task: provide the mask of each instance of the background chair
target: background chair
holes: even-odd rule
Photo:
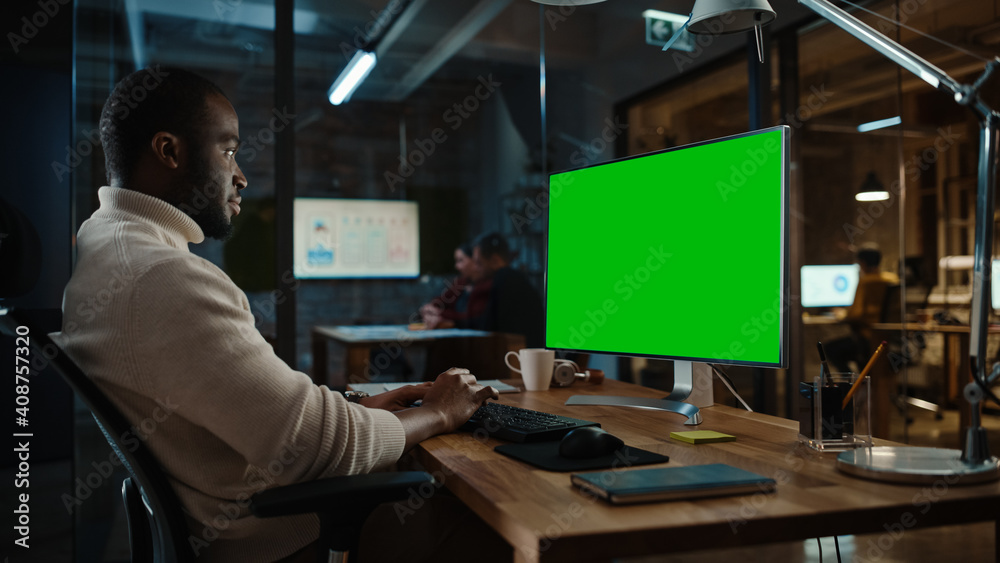
[[[159,463],[143,442],[133,438],[129,422],[108,398],[48,336],[36,320],[37,314],[29,310],[4,309],[0,306],[0,332],[14,337],[28,335],[34,358],[42,358],[58,372],[90,411],[108,442],[130,475],[123,480],[122,491],[129,531],[131,559],[134,563],[187,563],[197,560],[188,540],[190,535],[180,503]],[[400,472],[337,477],[271,489],[257,494],[251,500],[251,510],[257,518],[312,513],[317,513],[321,523],[320,547],[317,560],[324,563],[330,559],[330,551],[357,555],[357,542],[361,526],[375,507],[382,503],[405,499],[422,484],[434,482],[426,472]],[[0,271],[12,273],[0,286],[0,298],[25,293],[35,281],[41,260],[36,230],[19,214],[0,199]]]

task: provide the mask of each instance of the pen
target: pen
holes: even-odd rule
[[[817,342],[817,347],[821,361],[821,382],[824,381],[824,373],[829,377],[831,373],[827,360],[822,342]]]
[[[842,409],[845,409],[853,395],[859,387],[861,383],[877,360],[882,354],[887,343],[883,340],[874,353],[844,398],[842,405]]]

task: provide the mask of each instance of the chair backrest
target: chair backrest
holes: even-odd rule
[[[137,485],[143,502],[148,511],[153,559],[154,563],[184,563],[194,561],[194,554],[189,542],[190,533],[181,508],[181,504],[160,465],[143,442],[131,428],[129,421],[96,385],[42,330],[37,330],[30,316],[15,309],[0,317],[0,322],[8,332],[15,332],[18,327],[27,327],[31,345],[37,358],[44,358],[61,375],[77,396],[89,409],[106,439]],[[130,530],[136,526],[134,511],[130,511]]]
[[[903,317],[901,305],[900,301],[901,297],[901,286],[897,284],[890,284],[886,286],[882,302],[880,318],[880,322],[885,323],[897,323],[902,322]]]
[[[142,441],[131,429],[131,424],[107,397],[49,337],[28,310],[5,310],[0,306],[0,330],[13,336],[27,336],[35,358],[43,359],[57,371],[91,412],[110,445],[126,468],[148,513],[137,515],[134,488],[131,500],[125,497],[130,519],[129,526],[133,537],[141,527],[148,528],[153,563],[183,563],[194,561],[194,554],[188,540],[189,533],[180,502],[157,461]],[[9,204],[0,200],[0,278],[0,299],[17,296],[30,290],[37,278],[42,258],[37,231],[27,219]],[[133,554],[133,561],[150,561],[149,554]]]

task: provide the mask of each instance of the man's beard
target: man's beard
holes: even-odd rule
[[[229,239],[233,231],[232,224],[225,211],[226,202],[218,199],[227,192],[222,184],[213,180],[208,166],[202,161],[193,162],[191,169],[185,178],[188,191],[182,198],[181,204],[177,206],[190,216],[201,229],[206,237],[225,241]]]

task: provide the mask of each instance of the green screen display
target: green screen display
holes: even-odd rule
[[[548,247],[546,281],[546,347],[550,348],[775,367],[785,365],[785,298],[787,290],[786,227],[787,127],[777,127],[554,174],[550,178]]]

